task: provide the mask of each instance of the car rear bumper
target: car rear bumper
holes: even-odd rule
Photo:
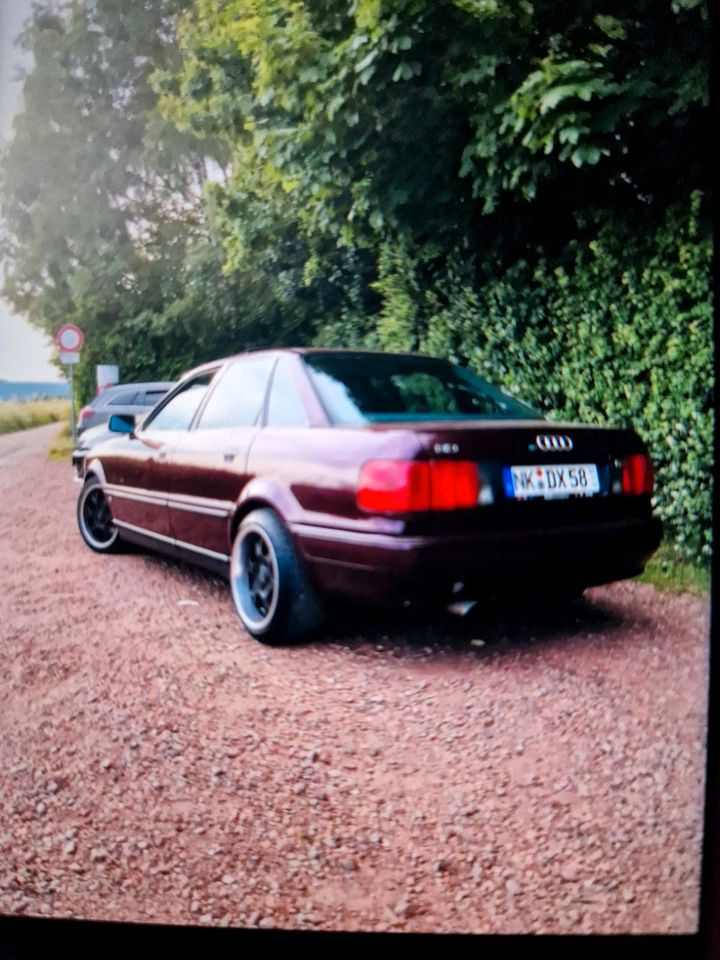
[[[481,592],[541,588],[545,586],[584,587],[639,575],[662,539],[662,522],[654,517],[560,528],[413,537],[343,531],[297,524],[292,531],[320,589],[366,601],[390,602],[427,597],[438,599],[477,595]]]

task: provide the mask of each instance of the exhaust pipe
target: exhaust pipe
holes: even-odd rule
[[[461,616],[465,616],[476,604],[477,600],[467,600],[448,604],[447,609],[450,613]],[[460,594],[465,588],[464,582],[458,581],[453,584],[452,591],[455,595]]]
[[[477,603],[477,601],[466,601],[448,604],[447,609],[450,613],[461,616],[465,616]]]

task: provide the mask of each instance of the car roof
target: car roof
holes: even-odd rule
[[[150,382],[128,383],[114,384],[104,388],[99,395],[104,396],[111,392],[115,392],[132,389],[137,390],[168,390],[175,386],[176,381],[169,381],[165,382]]]
[[[410,352],[387,351],[352,348],[318,347],[303,347],[291,346],[289,347],[261,348],[253,350],[244,351],[208,362],[193,368],[184,373],[180,379],[184,381],[190,377],[214,370],[232,361],[246,357],[266,354],[273,355],[312,355],[337,354],[379,356],[387,357],[396,356],[411,357],[421,355]]]

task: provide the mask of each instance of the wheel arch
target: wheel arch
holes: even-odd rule
[[[270,509],[276,514],[286,527],[288,526],[282,513],[270,499],[256,495],[248,498],[236,506],[235,510],[230,519],[229,532],[229,540],[231,548],[235,538],[236,534],[243,519],[252,512],[257,509]]]
[[[90,477],[95,476],[103,486],[107,483],[103,465],[99,459],[92,459],[86,466],[84,476],[85,483]]]
[[[257,478],[248,484],[231,515],[228,527],[229,545],[231,549],[240,524],[246,515],[256,509],[269,509],[274,512],[292,537],[290,524],[298,512],[299,506],[291,491],[283,485],[267,478]]]

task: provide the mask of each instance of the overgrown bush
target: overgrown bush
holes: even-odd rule
[[[455,257],[444,277],[437,277],[424,293],[418,287],[418,268],[403,250],[381,262],[386,269],[376,285],[384,298],[375,329],[385,348],[416,348],[463,362],[554,417],[635,427],[648,444],[656,467],[656,505],[670,535],[689,558],[710,557],[713,445],[713,351],[710,288],[711,239],[699,192],[686,203],[674,204],[657,224],[599,216],[591,239],[573,241],[554,262],[539,253],[533,264],[523,259],[481,286],[473,281],[473,264]]]

